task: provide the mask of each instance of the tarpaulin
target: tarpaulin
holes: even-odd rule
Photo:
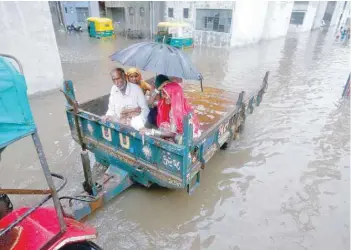
[[[31,110],[29,104],[27,94],[27,88],[24,76],[14,67],[10,61],[5,58],[0,56],[0,150],[15,141],[33,133],[36,129]]]

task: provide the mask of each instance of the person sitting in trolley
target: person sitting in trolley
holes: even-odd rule
[[[148,83],[146,81],[142,80],[142,76],[140,71],[136,68],[131,68],[127,71],[127,75],[128,81],[137,85],[143,90],[144,94],[147,94],[147,92],[151,92],[152,90],[152,86]]]
[[[149,112],[149,108],[147,104],[147,101],[141,89],[138,85],[128,82],[124,70],[121,68],[114,68],[110,73],[113,83],[114,83],[111,89],[109,100],[108,109],[104,117],[102,117],[102,121],[114,121],[128,125],[132,126],[134,129],[139,130],[144,128]]]
[[[191,122],[193,125],[193,136],[196,137],[200,136],[199,121],[197,116],[195,113],[193,107],[189,103],[185,96],[182,88],[179,83],[171,81],[167,76],[161,75],[156,76],[155,84],[156,92],[160,93],[160,98],[157,103],[157,111],[156,120],[157,130],[153,129],[143,129],[142,132],[146,134],[151,135],[172,139],[179,144],[181,141],[181,136],[183,133],[183,118],[190,113],[192,114]]]
[[[162,84],[162,86],[165,84],[169,82],[170,82],[170,80],[167,76],[160,74],[156,76],[153,89],[148,99],[148,104],[150,108],[150,112],[148,116],[148,122],[151,127],[153,127],[157,128],[157,124],[156,120],[157,114],[157,105],[160,99],[160,92],[158,89]]]

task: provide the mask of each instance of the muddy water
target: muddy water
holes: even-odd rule
[[[247,118],[245,128],[239,140],[232,144],[231,148],[220,152],[210,161],[203,173],[200,186],[191,197],[186,192],[154,188],[132,187],[88,220],[99,232],[98,243],[108,250],[117,249],[285,249],[289,250],[308,249],[350,249],[349,229],[350,165],[350,101],[339,101],[348,72],[350,53],[350,46],[332,40],[332,33],[322,33],[318,31],[310,34],[301,34],[238,49],[212,48],[198,47],[187,52],[206,78],[205,84],[235,91],[253,90],[259,86],[266,70],[270,70],[269,88],[260,107]],[[83,35],[71,35],[57,34],[65,77],[74,81],[78,99],[84,101],[108,93],[111,84],[108,75],[109,70],[114,64],[108,61],[107,56],[132,42],[119,38],[114,41],[99,41]],[[68,177],[69,183],[63,193],[73,194],[79,187],[83,177],[77,144],[71,139],[64,111],[64,99],[59,92],[31,98],[31,104],[51,169]],[[2,186],[17,187],[43,187],[43,179],[30,140],[24,140],[5,150],[0,169],[0,182]],[[37,198],[26,199],[11,196],[17,206],[34,203]],[[146,77],[154,75],[146,72]]]

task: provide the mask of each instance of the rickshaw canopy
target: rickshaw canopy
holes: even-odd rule
[[[8,59],[0,56],[0,132],[0,150],[13,142],[33,133],[36,129],[31,110],[29,104],[27,94],[27,88],[24,76],[15,67]]]
[[[159,22],[158,25],[158,27],[191,27],[190,24],[189,24],[185,22]]]
[[[109,31],[113,30],[113,23],[111,19],[107,18],[94,17],[90,17],[86,19],[88,20],[86,21],[94,23],[95,29],[95,31],[99,32],[102,31]]]
[[[163,32],[166,31],[170,34],[172,34],[172,37],[175,38],[188,38],[192,37],[192,30],[193,30],[191,25],[185,22],[162,22],[158,23],[158,28],[159,32]]]

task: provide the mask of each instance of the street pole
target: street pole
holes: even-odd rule
[[[151,0],[149,3],[150,12],[149,10],[150,15],[149,19],[150,25],[150,38],[152,41],[153,33],[153,12],[151,11],[153,8],[153,3]]]
[[[63,30],[65,26],[64,23],[63,15],[62,11],[61,4],[58,0],[56,3],[56,5],[57,13],[59,18],[60,26]]]

